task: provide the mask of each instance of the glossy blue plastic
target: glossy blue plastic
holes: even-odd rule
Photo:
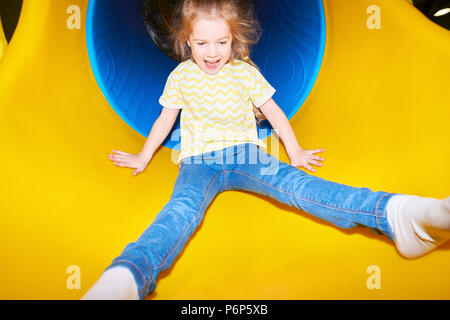
[[[101,90],[110,105],[125,123],[144,136],[147,137],[162,108],[158,102],[169,74],[179,63],[166,55],[153,43],[147,32],[142,13],[143,0],[89,0],[86,34],[88,53],[94,75]],[[251,54],[251,58],[258,66],[264,76],[277,91],[273,98],[286,114],[289,119],[296,113],[305,101],[315,82],[321,66],[324,52],[326,27],[322,0],[254,0],[258,17],[263,30],[263,35]],[[163,144],[170,148],[179,150],[179,129],[179,117],[171,133]],[[270,135],[270,124],[264,120],[258,133],[262,139]]]

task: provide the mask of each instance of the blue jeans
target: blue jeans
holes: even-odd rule
[[[245,190],[268,196],[280,202],[304,211],[342,228],[367,227],[378,233],[383,233],[394,242],[394,236],[387,220],[386,209],[387,202],[395,194],[381,191],[375,192],[367,188],[356,188],[328,181],[312,175],[278,160],[254,144],[245,143],[217,151],[183,159],[170,200],[157,215],[153,222],[135,242],[127,245],[120,256],[116,258],[106,270],[119,265],[127,268],[134,274],[141,300],[155,289],[158,274],[170,266],[196,228],[201,222],[208,206],[219,193],[229,190]]]

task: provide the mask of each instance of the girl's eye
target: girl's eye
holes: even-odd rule
[[[228,43],[225,41],[221,41],[223,42],[219,42],[219,44],[224,45]],[[196,43],[199,45],[201,45],[199,46],[206,44],[202,42],[203,43]]]

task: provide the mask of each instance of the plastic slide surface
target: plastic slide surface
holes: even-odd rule
[[[8,44],[6,39],[5,36],[4,31],[2,26],[1,15],[0,17],[0,59],[1,59],[5,52]]]

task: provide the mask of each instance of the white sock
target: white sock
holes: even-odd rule
[[[416,258],[426,254],[445,242],[450,238],[450,196],[442,200],[411,195],[393,195],[387,204],[387,217],[390,225],[395,236],[395,244],[400,254],[406,258]]]
[[[105,271],[97,281],[82,298],[82,300],[139,300],[137,286],[132,273],[127,268],[118,266]]]

